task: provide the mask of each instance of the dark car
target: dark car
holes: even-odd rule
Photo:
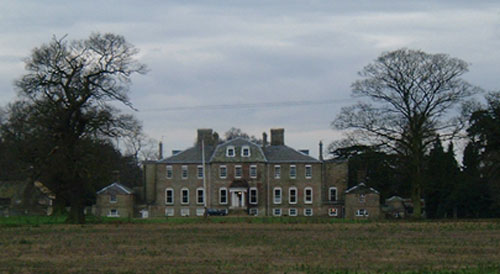
[[[227,210],[225,209],[207,209],[207,215],[210,216],[226,216],[227,214]]]

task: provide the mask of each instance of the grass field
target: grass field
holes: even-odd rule
[[[145,221],[140,220],[130,223],[126,220],[115,221],[107,220],[102,224],[72,225],[58,224],[63,220],[46,218],[30,219],[0,218],[0,272],[76,272],[183,273],[323,273],[351,271],[356,272],[439,272],[488,273],[500,271],[500,220],[425,222],[334,222],[329,219],[227,218],[208,219],[188,218],[156,219]]]

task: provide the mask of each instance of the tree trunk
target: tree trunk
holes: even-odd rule
[[[81,198],[79,197],[72,197],[72,199],[70,203],[71,208],[68,216],[66,220],[66,223],[75,224],[84,224],[85,222],[84,208],[84,204]]]

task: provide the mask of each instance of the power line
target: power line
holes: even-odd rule
[[[287,107],[298,106],[328,105],[337,104],[353,100],[345,98],[344,99],[332,100],[321,100],[311,101],[313,100],[305,101],[306,100],[298,101],[267,102],[249,103],[216,104],[212,105],[177,106],[162,108],[142,109],[139,111],[146,112],[162,112],[175,111],[198,110],[215,110],[238,109],[246,109],[269,108]]]

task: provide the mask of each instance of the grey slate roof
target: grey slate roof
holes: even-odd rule
[[[176,164],[182,163],[189,164],[202,164],[202,149],[200,145],[196,145],[165,159],[159,161],[159,163]],[[214,150],[214,146],[205,146],[205,161],[208,162]]]
[[[129,194],[127,195],[133,194],[133,190],[127,187],[116,182],[112,184],[105,187],[97,192],[97,194],[105,193],[110,194]]]
[[[268,162],[273,163],[320,163],[320,161],[310,156],[300,152],[296,150],[285,145],[276,145],[274,146],[267,146],[263,149]]]
[[[215,149],[210,159],[210,162],[266,162],[267,160],[262,148],[258,145],[244,138],[239,137],[218,145]],[[226,148],[229,146],[234,146],[235,150],[235,157],[226,157]],[[244,146],[248,146],[250,149],[250,157],[241,157],[241,151]]]

